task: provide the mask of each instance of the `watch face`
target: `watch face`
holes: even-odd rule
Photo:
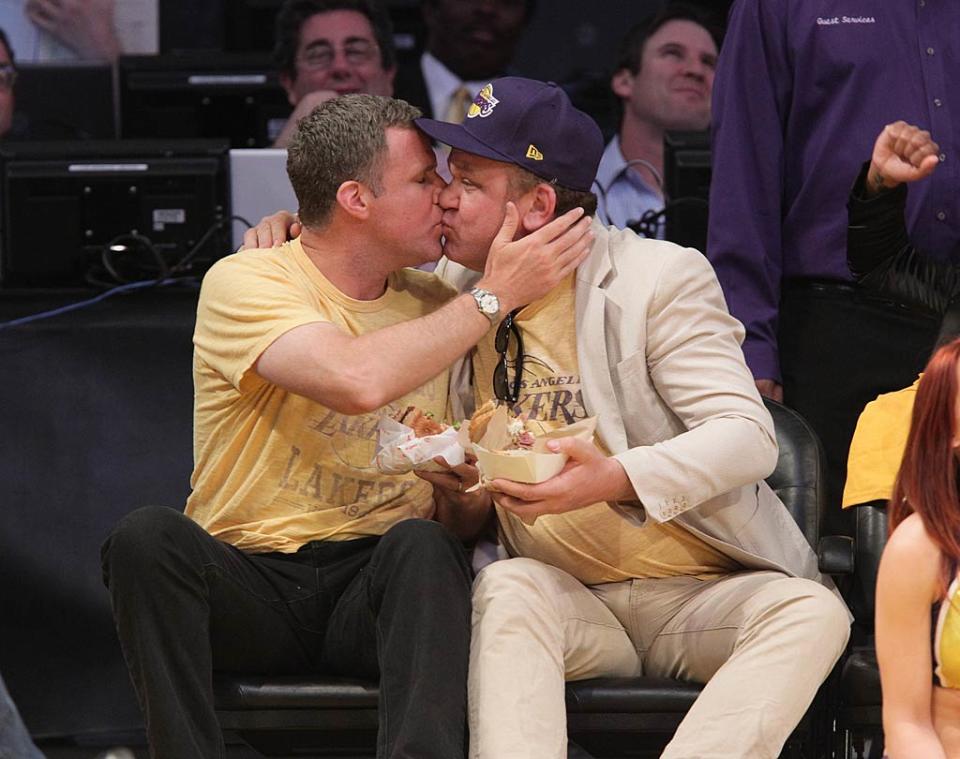
[[[499,309],[499,303],[497,297],[490,293],[486,293],[480,297],[480,306],[483,312],[491,314],[496,313]]]
[[[480,288],[474,288],[471,292],[477,304],[479,310],[486,315],[490,316],[495,315],[499,312],[499,301],[496,295]]]

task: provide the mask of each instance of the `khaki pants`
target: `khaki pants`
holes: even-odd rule
[[[776,757],[846,645],[850,629],[846,609],[833,593],[815,582],[770,571],[745,571],[710,581],[687,577],[637,580],[587,587],[562,570],[531,559],[520,558],[495,562],[484,569],[475,581],[469,687],[470,759],[565,759],[566,751],[564,681],[604,676],[660,676],[707,683],[661,757],[691,759]]]

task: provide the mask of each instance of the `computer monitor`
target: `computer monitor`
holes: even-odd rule
[[[17,66],[16,103],[17,109],[28,121],[30,138],[51,140],[80,138],[111,139],[117,137],[116,118],[116,103],[112,65],[104,63],[77,63],[66,64],[22,64]]]
[[[665,139],[664,168],[665,213],[665,239],[705,252],[707,236],[709,189],[711,178],[711,157],[709,131],[699,132],[668,132]]]
[[[231,149],[229,155],[230,177],[230,198],[234,249],[241,246],[245,231],[252,225],[256,225],[262,218],[279,210],[298,211],[298,202],[286,171],[287,151],[283,149]]]
[[[123,138],[224,138],[235,148],[269,147],[279,133],[292,110],[269,57],[265,54],[232,54],[216,52],[150,56],[122,56],[118,63],[120,99],[120,133]]]
[[[188,272],[195,273],[230,250],[226,159],[228,147],[226,141],[89,141],[75,142],[29,142],[0,144],[0,284],[4,287],[43,287],[84,286],[93,275],[99,282],[151,278],[159,268],[156,256],[171,267],[196,248]],[[110,269],[119,270],[120,278],[111,275]]]

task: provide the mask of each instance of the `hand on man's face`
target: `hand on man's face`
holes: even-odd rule
[[[504,313],[537,300],[552,290],[587,257],[593,242],[590,217],[585,216],[582,208],[575,208],[528,235],[515,239],[520,220],[516,205],[510,201],[501,228],[491,246],[483,276],[476,286],[490,291],[497,295]]]

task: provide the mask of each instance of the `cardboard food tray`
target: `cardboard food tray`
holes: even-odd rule
[[[540,483],[557,475],[563,468],[568,458],[566,454],[550,452],[546,445],[547,441],[567,437],[576,437],[592,441],[596,426],[596,418],[592,417],[555,430],[537,435],[533,447],[529,450],[503,450],[509,442],[510,436],[507,427],[509,420],[506,407],[501,406],[494,414],[482,439],[472,446],[477,459],[482,483],[497,479],[504,479],[531,484]]]
[[[554,453],[537,453],[529,451],[491,451],[475,446],[475,451],[478,461],[478,467],[485,480],[504,479],[533,484],[542,482],[558,474],[563,468],[568,458],[566,454]]]

